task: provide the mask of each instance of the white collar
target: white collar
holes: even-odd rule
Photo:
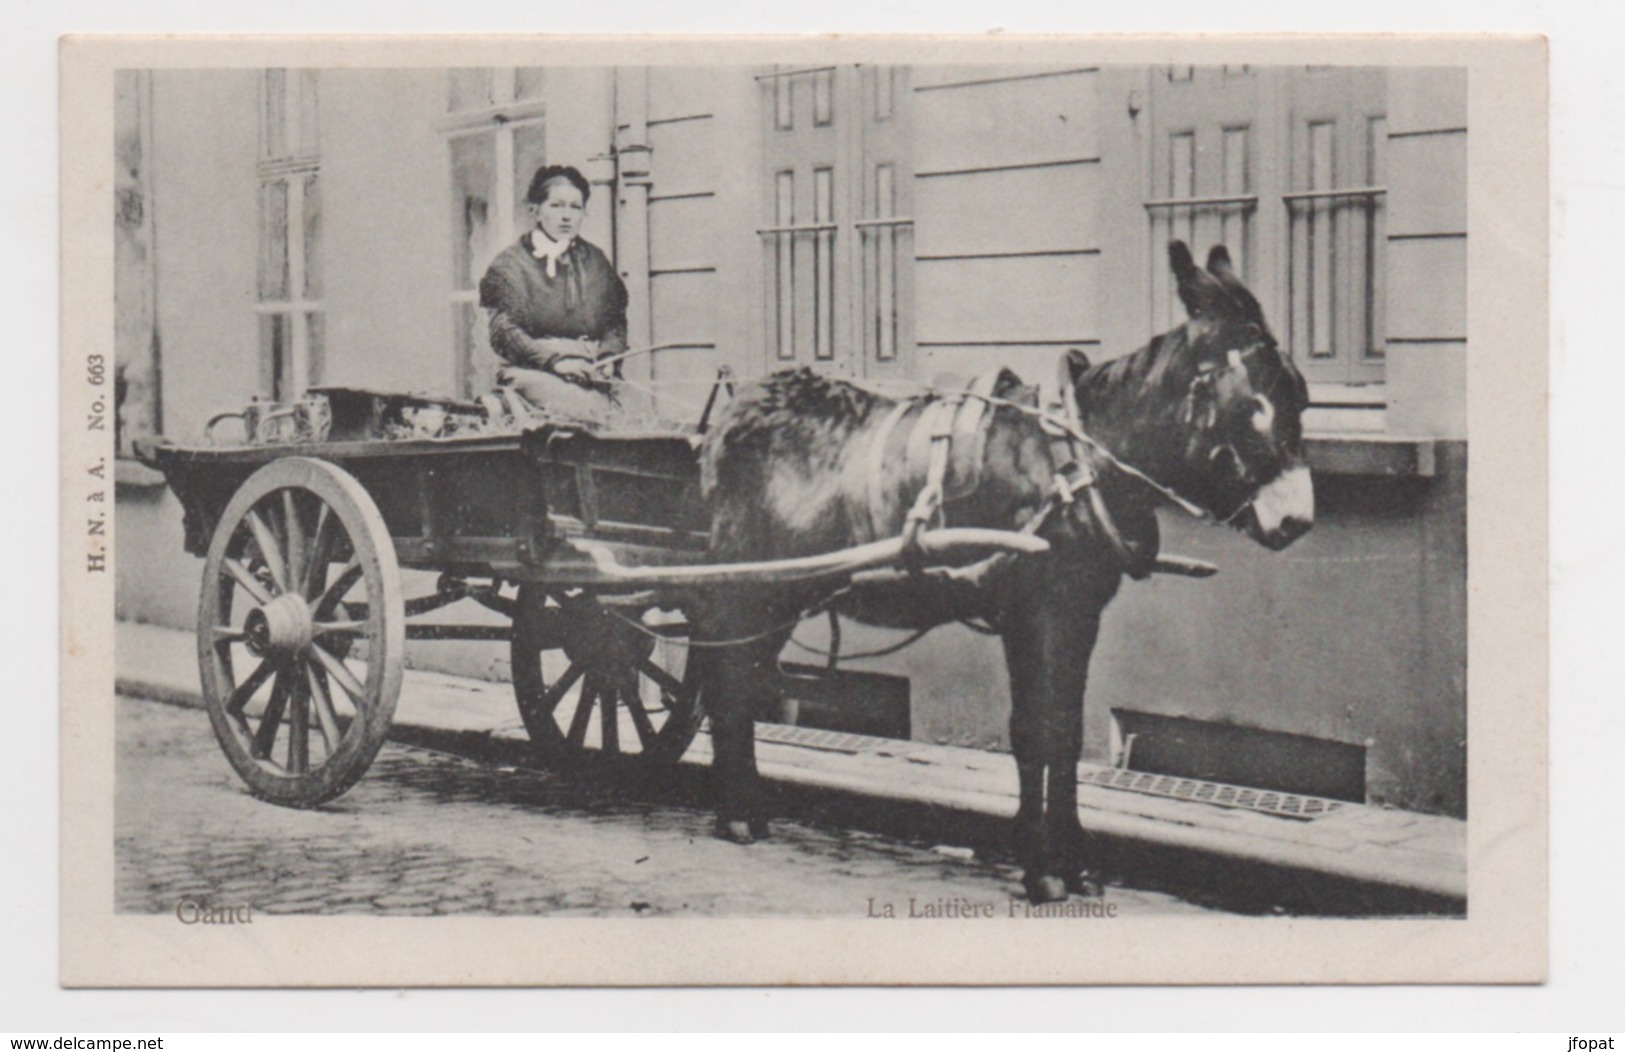
[[[556,277],[557,263],[570,249],[576,241],[575,237],[560,242],[553,239],[538,226],[532,229],[530,241],[532,254],[536,258],[545,262],[546,273],[549,278]]]

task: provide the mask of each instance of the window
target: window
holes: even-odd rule
[[[488,321],[479,306],[478,284],[492,258],[529,226],[524,201],[532,173],[546,161],[542,69],[455,69],[448,72],[448,116],[441,128],[447,139],[452,197],[453,277],[450,297],[455,345],[456,385],[463,396],[476,396],[493,388],[499,362],[489,346]]]
[[[859,374],[884,374],[906,368],[912,347],[911,311],[913,250],[909,198],[912,169],[908,152],[908,69],[889,66],[778,68],[760,75],[766,147],[762,241],[769,368],[792,363],[819,364]]]
[[[1171,237],[1186,240],[1200,258],[1211,244],[1226,243],[1245,280],[1259,293],[1278,334],[1310,380],[1322,384],[1370,384],[1383,380],[1384,161],[1386,152],[1385,79],[1381,69],[1180,67],[1151,76],[1151,181],[1145,206],[1154,253]],[[1160,332],[1183,318],[1170,275],[1160,265],[1152,268],[1152,326]]]
[[[1383,165],[1387,139],[1380,74],[1328,69],[1305,77],[1294,95],[1291,134],[1290,186],[1283,196],[1288,216],[1288,311],[1287,338],[1308,378],[1331,383],[1381,380],[1384,349],[1382,274],[1385,243]]]
[[[318,79],[316,70],[269,69],[262,74],[260,107],[261,143],[259,166],[259,235],[258,300],[261,393],[275,401],[296,398],[321,376],[324,350],[322,300],[321,208],[318,136]]]

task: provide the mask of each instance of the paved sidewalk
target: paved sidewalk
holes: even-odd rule
[[[1175,872],[1200,866],[1201,881],[1304,890],[1308,898],[1335,898],[1338,912],[1403,913],[1464,912],[1466,900],[1466,823],[1459,820],[1349,804],[1316,818],[1304,820],[1087,784],[1091,778],[1109,777],[1108,769],[1086,764],[1080,767],[1080,818],[1086,831],[1099,837],[1119,866],[1145,865]],[[779,785],[1006,819],[1016,812],[1016,778],[1009,756],[977,750],[882,739],[855,740],[853,748],[836,750],[765,740],[757,748],[763,777]],[[406,675],[391,737],[426,745],[441,744],[462,752],[485,753],[508,762],[523,754],[525,739],[509,685],[413,671]],[[194,640],[191,633],[121,621],[116,632],[117,689],[122,693],[193,706],[201,704]],[[710,763],[709,739],[702,733],[683,761],[686,766]]]

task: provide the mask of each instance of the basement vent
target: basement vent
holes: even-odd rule
[[[1083,773],[1079,783],[1173,799],[1205,803],[1227,808],[1248,810],[1297,819],[1314,819],[1343,807],[1343,802],[1318,797],[1242,787],[1207,781],[1121,769],[1106,768]]]
[[[871,747],[860,744],[864,738],[906,740],[911,739],[910,682],[906,677],[882,673],[782,663],[777,695],[763,700],[754,713],[760,723],[786,725],[805,730],[832,732],[835,736],[798,741],[794,743],[855,753]]]
[[[1220,721],[1126,709],[1113,708],[1114,736],[1111,766],[1125,771],[1220,787],[1243,787],[1283,798],[1316,799],[1360,803],[1366,801],[1366,747],[1359,744]],[[1271,813],[1287,813],[1273,807]]]

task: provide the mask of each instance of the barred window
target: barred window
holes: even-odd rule
[[[911,308],[913,247],[909,199],[912,170],[907,134],[909,83],[907,68],[886,66],[779,68],[760,74],[766,154],[762,243],[769,366],[800,362],[863,374],[904,369],[912,349]]]
[[[1385,78],[1381,69],[1271,67],[1180,67],[1151,78],[1152,165],[1145,207],[1154,254],[1173,238],[1185,240],[1200,257],[1212,243],[1225,243],[1245,280],[1260,295],[1282,341],[1311,381],[1324,384],[1374,383],[1383,380],[1385,217],[1384,163],[1387,143]],[[1151,299],[1152,327],[1161,332],[1184,318],[1170,274],[1154,266]]]

